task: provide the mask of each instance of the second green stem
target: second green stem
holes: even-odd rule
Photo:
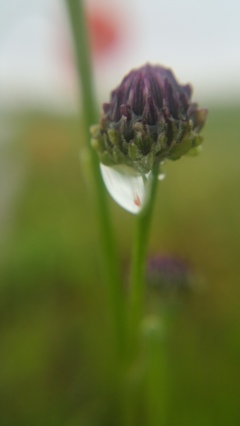
[[[92,71],[90,58],[86,24],[83,1],[77,0],[66,0],[66,5],[69,15],[75,49],[76,63],[78,74],[83,108],[81,115],[83,119],[85,138],[86,139],[95,186],[95,203],[96,215],[98,219],[101,243],[101,250],[104,278],[109,299],[109,305],[113,319],[113,328],[115,344],[118,352],[123,350],[125,318],[123,295],[121,286],[121,282],[117,257],[115,241],[111,219],[107,201],[107,195],[101,175],[99,167],[99,161],[96,154],[88,142],[90,126],[98,121],[98,117],[92,79]]]
[[[159,167],[156,165],[152,172],[150,188],[149,189],[148,199],[145,206],[136,219],[135,239],[134,243],[132,259],[132,266],[130,280],[130,316],[129,320],[130,332],[130,346],[132,347],[136,343],[139,324],[143,316],[144,308],[144,298],[145,276],[145,260],[146,256],[148,239],[154,203],[158,180],[158,171]]]

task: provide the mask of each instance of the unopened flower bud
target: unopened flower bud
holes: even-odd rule
[[[191,85],[179,85],[174,76],[172,71],[161,66],[146,65],[129,73],[122,82],[111,94],[110,102],[104,104],[100,123],[91,127],[92,139],[92,145],[99,155],[102,175],[107,188],[114,199],[124,208],[132,213],[136,213],[140,211],[146,199],[146,184],[153,168],[161,164],[167,159],[175,160],[197,148],[202,142],[202,137],[198,134],[206,121],[207,113],[206,108],[199,108],[197,104],[191,102]]]
[[[101,163],[108,166],[119,165],[123,164],[132,168],[138,173],[145,174],[152,170],[153,166],[167,159],[175,160],[201,144],[203,138],[198,134],[205,122],[208,111],[204,108],[199,108],[197,104],[191,102],[191,96],[192,90],[190,85],[179,85],[170,69],[159,66],[152,66],[148,64],[136,70],[131,71],[123,80],[121,84],[112,92],[110,102],[103,105],[103,112],[99,125],[93,127],[92,131],[93,145],[99,155]]]

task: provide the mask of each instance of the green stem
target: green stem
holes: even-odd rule
[[[137,217],[134,246],[133,248],[132,267],[130,281],[130,345],[134,346],[137,338],[138,328],[140,322],[143,316],[144,306],[145,271],[145,260],[146,256],[148,239],[155,196],[157,188],[158,178],[158,166],[155,166],[152,172],[152,179],[148,197],[149,195],[148,201],[143,209]]]
[[[88,143],[92,172],[95,184],[95,204],[96,214],[98,218],[101,242],[102,246],[101,251],[104,270],[104,277],[107,287],[108,295],[109,293],[111,314],[114,318],[114,332],[118,351],[122,350],[122,346],[124,335],[124,313],[123,296],[117,259],[116,247],[113,232],[107,201],[107,195],[101,175],[99,167],[99,161],[95,152]],[[89,140],[89,130],[90,126],[98,121],[98,117],[94,94],[92,72],[89,50],[86,23],[84,12],[83,1],[79,0],[66,0],[66,5],[70,20],[75,50],[76,64],[81,92],[82,105],[81,118],[83,118],[85,136],[87,141]]]
[[[166,406],[166,325],[164,316],[161,317],[153,315],[145,319],[144,336],[143,334],[146,360],[145,396],[147,412],[147,422],[148,426],[162,426],[165,424]]]

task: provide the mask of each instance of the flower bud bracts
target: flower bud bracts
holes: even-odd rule
[[[191,85],[179,85],[171,71],[161,66],[152,66],[148,64],[141,68],[130,72],[123,80],[121,84],[112,92],[110,103],[103,104],[103,112],[99,125],[92,126],[91,130],[93,147],[97,150],[102,163],[109,166],[125,164],[141,174],[146,174],[157,164],[166,159],[176,160],[193,148],[198,147],[202,142],[202,137],[198,134],[205,122],[207,115],[207,109],[199,108],[196,103],[191,103]]]

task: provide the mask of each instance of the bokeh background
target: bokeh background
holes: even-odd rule
[[[100,249],[90,174],[83,149],[84,142],[79,125],[79,114],[84,107],[79,96],[70,31],[64,2],[43,0],[1,0],[0,8],[0,426],[93,426],[121,424],[118,415],[118,392],[116,384],[116,366],[113,359],[106,310],[106,297],[100,277],[99,254]],[[239,23],[240,3],[236,0],[222,1],[188,0],[163,2],[155,0],[109,1],[105,0],[85,1],[99,106],[130,69],[146,62],[159,63],[171,67],[181,83],[192,82],[194,89],[194,97],[200,105],[209,107],[208,121],[204,131],[205,145],[200,156],[165,164],[166,178],[159,186],[148,254],[165,254],[185,259],[198,284],[174,317],[168,339],[166,425],[171,426],[222,426],[239,424],[240,342],[240,199],[239,195],[240,173],[240,86]],[[109,199],[118,244],[123,280],[127,282],[134,218]]]

